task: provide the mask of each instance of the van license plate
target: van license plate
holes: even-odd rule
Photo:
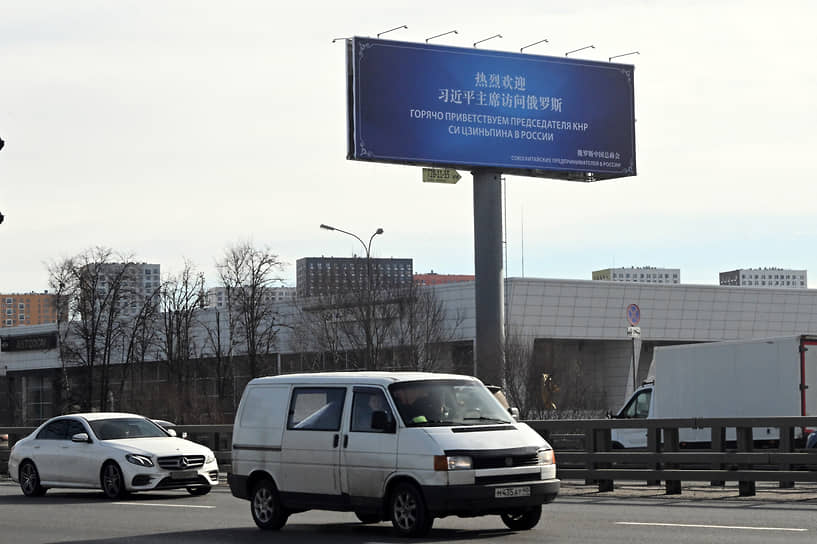
[[[197,474],[197,470],[190,470],[186,471],[175,471],[170,473],[170,478],[176,480],[185,480],[192,479],[196,478]]]
[[[529,485],[522,487],[501,487],[495,489],[495,498],[527,497],[531,494]]]

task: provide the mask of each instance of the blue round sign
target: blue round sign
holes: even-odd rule
[[[638,324],[640,320],[640,310],[637,304],[630,304],[627,308],[627,319],[631,326],[634,326]]]

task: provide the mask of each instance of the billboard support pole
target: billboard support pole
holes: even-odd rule
[[[475,349],[476,375],[485,383],[502,386],[504,381],[505,351],[504,311],[503,252],[501,173],[474,171],[473,175],[474,185],[474,244],[475,266],[475,306],[476,328]]]

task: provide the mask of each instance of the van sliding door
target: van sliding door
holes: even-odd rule
[[[285,502],[293,500],[307,500],[316,506],[320,504],[329,504],[340,499],[340,433],[346,395],[346,387],[295,387],[292,392],[282,447],[281,457],[284,468],[281,472],[281,492],[285,497]]]

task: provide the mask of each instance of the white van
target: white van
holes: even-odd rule
[[[287,375],[254,379],[247,385],[238,409],[233,430],[232,469],[227,478],[233,495],[250,501],[253,519],[261,529],[281,529],[290,514],[313,509],[353,511],[364,524],[390,519],[400,535],[420,536],[429,532],[434,518],[452,515],[467,517],[497,513],[511,530],[531,530],[539,521],[543,504],[552,501],[560,491],[552,447],[525,423],[516,422],[480,381],[473,377],[447,374],[393,372],[349,372]]]

